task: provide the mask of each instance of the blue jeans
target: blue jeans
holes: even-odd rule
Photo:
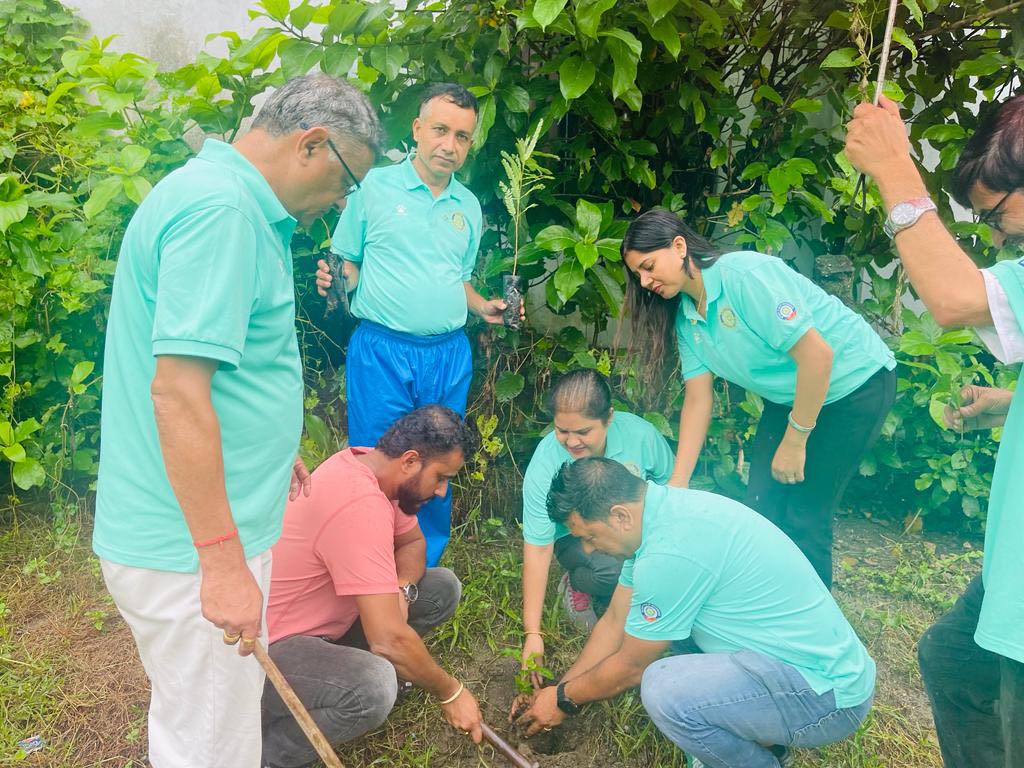
[[[463,328],[434,336],[418,336],[397,331],[369,321],[362,321],[350,340],[346,360],[346,380],[349,446],[373,446],[389,427],[406,414],[425,405],[442,404],[464,416],[472,374],[472,357],[469,343]],[[427,546],[426,564],[429,568],[437,565],[449,539],[451,512],[451,488],[443,498],[435,498],[423,505],[417,515]]]
[[[767,746],[815,747],[836,742],[855,732],[870,710],[873,696],[858,706],[837,709],[833,693],[816,694],[795,668],[762,654],[745,650],[734,653],[696,654],[664,658],[651,664],[644,673],[641,685],[641,697],[646,710],[659,730],[689,755],[698,758],[709,768],[779,768],[779,761]]]

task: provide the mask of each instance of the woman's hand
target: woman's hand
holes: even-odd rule
[[[795,432],[792,428],[788,428],[774,455],[771,467],[772,476],[777,482],[785,484],[795,484],[803,482],[805,478],[804,473],[806,458],[806,436],[792,437]]]
[[[539,633],[531,632],[526,634],[521,653],[521,669],[529,668],[531,660],[533,669],[530,674],[530,682],[535,690],[541,688],[543,683],[540,673],[535,668],[543,666],[545,647],[543,638]]]

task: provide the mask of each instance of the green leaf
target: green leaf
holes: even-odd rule
[[[317,9],[309,5],[308,0],[303,0],[303,2],[291,11],[289,15],[289,20],[294,28],[301,31],[307,27],[313,19],[315,13]]]
[[[336,43],[326,47],[321,64],[321,68],[325,73],[338,77],[348,77],[359,53],[358,46]]]
[[[856,49],[847,47],[838,49],[831,51],[821,65],[822,68],[847,68],[856,66],[860,63],[861,59],[860,55]]]
[[[916,59],[918,55],[918,49],[909,36],[901,27],[894,27],[892,35],[892,39],[901,45],[909,51],[914,59]]]
[[[6,232],[9,227],[25,218],[28,214],[29,204],[23,195],[23,188],[14,174],[1,174],[0,179],[0,233]]]
[[[123,180],[123,186],[126,196],[137,205],[141,203],[151,190],[152,186],[149,181],[138,175],[127,177]]]
[[[389,44],[370,48],[369,61],[373,67],[384,74],[387,81],[394,81],[398,76],[402,68],[408,60],[408,51],[402,46]]]
[[[768,169],[768,167],[766,163],[758,161],[750,164],[745,168],[741,174],[741,180],[749,180],[763,176]]]
[[[923,26],[923,15],[920,7],[916,0],[902,0],[902,5],[907,8],[919,26]]]
[[[535,236],[534,241],[537,246],[547,251],[554,252],[567,250],[577,242],[577,236],[571,231],[564,226],[556,225],[551,225],[542,230]]]
[[[650,423],[664,436],[669,439],[675,439],[670,425],[667,419],[662,413],[656,412],[645,412],[642,417]]]
[[[30,417],[18,423],[13,432],[13,440],[19,442],[25,439],[42,427],[35,418]]]
[[[307,74],[312,68],[318,64],[322,51],[321,47],[312,43],[296,39],[288,39],[280,43],[278,50],[280,56],[282,72],[286,80],[295,77]]]
[[[553,283],[559,299],[564,303],[570,300],[584,283],[586,279],[582,265],[576,259],[567,259],[558,267],[553,278]]]
[[[43,468],[35,458],[27,457],[26,459],[13,465],[13,478],[16,485],[23,490],[28,490],[34,487],[43,485],[46,478]]]
[[[665,17],[653,25],[650,30],[652,38],[664,45],[667,52],[671,55],[673,59],[678,60],[681,49],[681,38],[674,18],[670,17]]]
[[[272,19],[279,21],[283,21],[289,13],[289,4],[288,0],[262,0],[256,5],[263,8]]]
[[[485,142],[490,130],[494,123],[496,115],[496,102],[491,94],[479,100],[479,116],[473,144],[474,150],[478,150]]]
[[[669,13],[678,4],[678,0],[647,0],[647,5],[653,21],[657,22]]]
[[[559,87],[564,98],[568,101],[579,98],[590,88],[595,79],[596,69],[593,63],[588,60],[573,56],[569,56],[559,68]]]
[[[81,361],[75,365],[71,375],[71,383],[74,384],[82,383],[93,371],[95,364],[91,361]]]
[[[529,111],[530,105],[530,95],[523,87],[516,85],[512,85],[502,90],[501,95],[503,103],[508,111],[518,113],[525,113]]]
[[[120,151],[120,161],[124,169],[125,175],[132,175],[136,174],[143,169],[151,154],[150,150],[139,145],[132,144],[125,147]]]
[[[562,11],[568,0],[537,0],[533,12],[533,17],[543,30],[555,20]]]
[[[577,227],[584,241],[590,243],[594,243],[597,239],[599,235],[602,221],[602,216],[600,208],[596,205],[584,199],[578,199],[576,209],[576,217]]]
[[[982,77],[990,75],[1002,69],[1008,62],[1007,57],[997,52],[988,52],[976,58],[964,60],[957,68],[955,77]]]
[[[335,6],[328,19],[327,26],[327,32],[339,37],[353,30],[366,9],[362,3],[342,3]]]
[[[525,385],[525,379],[523,375],[510,371],[504,371],[498,377],[495,383],[495,395],[500,402],[506,402],[510,401],[520,394],[523,390]]]
[[[599,253],[596,244],[581,241],[576,243],[574,247],[574,251],[577,259],[586,271],[598,261]]]
[[[92,219],[106,209],[109,204],[123,188],[122,178],[118,176],[110,176],[103,179],[95,185],[89,198],[83,206],[83,211],[87,219]]]
[[[965,129],[959,124],[941,124],[930,126],[923,131],[922,138],[931,141],[942,143],[954,140],[963,139],[966,135]]]
[[[582,0],[576,8],[576,29],[583,35],[590,38],[596,38],[600,24],[601,17],[607,11],[615,6],[615,0]]]
[[[601,34],[606,39],[605,46],[614,63],[612,83],[612,92],[613,98],[619,98],[635,87],[639,57],[642,50],[642,44],[631,34],[623,30],[617,29]]]
[[[797,98],[790,106],[791,109],[798,112],[811,113],[820,111],[822,107],[822,103],[819,99],[803,98]]]
[[[5,446],[1,449],[0,449],[6,458],[13,463],[23,462],[26,457],[26,453],[24,447],[19,443],[13,443],[15,444]]]
[[[783,163],[787,169],[791,169],[803,175],[813,175],[817,173],[817,169],[815,165],[811,160],[801,157],[793,157]]]
[[[604,301],[612,317],[620,317],[624,298],[623,288],[603,265],[598,264],[593,266],[589,273],[597,278],[596,289]]]
[[[332,445],[332,441],[329,429],[323,419],[318,415],[311,413],[307,413],[304,418],[305,431],[308,439],[316,446],[318,450],[324,453],[329,453],[335,449]]]
[[[753,100],[755,103],[762,99],[773,102],[778,105],[783,105],[783,98],[776,90],[769,85],[765,84],[760,86],[755,92],[753,96]]]

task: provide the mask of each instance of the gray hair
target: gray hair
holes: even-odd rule
[[[338,138],[348,139],[367,146],[376,157],[380,155],[383,142],[383,130],[376,112],[365,95],[343,80],[329,75],[317,73],[292,78],[273,93],[261,108],[252,125],[253,129],[262,129],[276,137],[315,126],[322,127]]]

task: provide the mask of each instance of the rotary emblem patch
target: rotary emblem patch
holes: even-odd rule
[[[797,315],[797,309],[792,303],[784,302],[779,303],[776,309],[776,313],[779,318],[784,321],[792,321]]]
[[[457,231],[461,232],[466,229],[466,220],[464,216],[461,212],[456,212],[452,214],[450,221],[452,225]]]
[[[661,617],[661,611],[656,605],[651,602],[645,602],[640,605],[640,611],[641,615],[646,622],[650,623],[655,621]]]
[[[728,307],[724,307],[719,314],[719,319],[723,327],[730,329],[734,329],[737,324],[737,318],[733,310]]]

